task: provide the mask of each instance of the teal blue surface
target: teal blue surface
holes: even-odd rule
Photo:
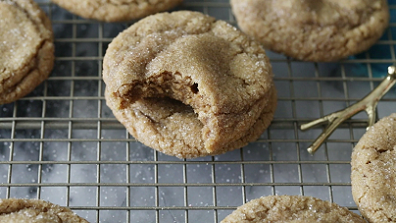
[[[373,63],[359,63],[351,69],[353,76],[368,76],[369,74],[368,70],[368,66],[371,66],[372,76],[375,77],[382,77],[387,75],[387,68],[392,64],[388,61],[392,59],[391,49],[395,52],[395,45],[389,44],[380,41],[391,41],[396,39],[396,27],[389,27],[384,33],[379,42],[374,45],[368,50],[362,53],[350,57],[347,59],[354,60],[377,60]],[[389,6],[391,6],[390,13],[390,23],[396,23],[396,0],[388,0]],[[379,62],[378,60],[388,60],[383,62]],[[395,9],[392,9],[392,6],[395,6]]]

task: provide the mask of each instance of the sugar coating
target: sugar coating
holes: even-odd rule
[[[129,21],[133,19],[143,18],[144,17],[159,12],[168,10],[180,4],[183,0],[53,0],[53,2],[79,16],[90,19],[94,19],[102,21],[111,22]]]
[[[78,216],[68,208],[59,206],[46,201],[40,200],[16,199],[0,199],[0,223],[89,223],[86,220]]]
[[[396,192],[395,188],[396,178],[396,154],[395,150],[396,142],[396,113],[380,120],[366,132],[355,147],[352,154],[352,170],[351,175],[352,191],[353,197],[361,213],[371,222],[396,222]]]
[[[228,24],[197,12],[182,11],[171,13],[163,13],[145,18],[124,31],[111,42],[104,58],[103,69],[103,78],[106,84],[105,94],[108,105],[118,119],[136,139],[153,148],[170,155],[186,158],[218,154],[241,147],[258,138],[272,120],[276,105],[276,95],[272,77],[272,69],[263,49],[259,44]]]
[[[321,200],[317,198],[305,196],[291,196],[284,195],[280,196],[272,196],[262,197],[251,201],[239,207],[232,213],[224,219],[221,223],[234,223],[265,222],[275,223],[279,222],[300,223],[312,223],[316,222],[329,223],[365,223],[366,221],[358,215],[350,211],[346,208],[330,202]]]
[[[332,61],[356,54],[367,49],[377,41],[382,35],[389,22],[389,8],[386,0],[284,0],[280,1],[272,0],[265,1],[261,0],[231,0],[232,9],[236,17],[239,27],[245,32],[263,43],[266,48],[300,60],[311,61]]]
[[[0,104],[9,103],[27,94],[48,77],[52,69],[54,61],[54,53],[53,36],[50,21],[36,3],[31,0],[0,0],[0,50],[1,54],[0,59]]]

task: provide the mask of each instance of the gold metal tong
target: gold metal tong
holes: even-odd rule
[[[307,149],[309,153],[314,154],[316,151],[324,142],[335,130],[341,123],[363,110],[367,112],[368,118],[368,128],[374,124],[376,120],[376,111],[378,102],[392,87],[396,82],[396,66],[388,66],[388,76],[371,92],[362,99],[356,103],[344,109],[325,116],[321,118],[305,124],[301,125],[301,130],[306,130],[319,125],[326,123],[328,123],[326,127],[320,135],[316,139]]]

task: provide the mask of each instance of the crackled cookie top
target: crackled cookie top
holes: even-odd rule
[[[73,213],[70,209],[63,207],[41,200],[15,199],[0,199],[0,223],[89,223],[87,221]]]
[[[336,204],[321,200],[313,197],[295,196],[289,196],[283,195],[281,196],[268,196],[253,200],[241,206],[231,214],[224,219],[221,223],[246,223],[253,222],[290,223],[313,223],[317,222],[330,223],[365,223],[366,221],[361,217],[345,208],[341,207]]]
[[[47,78],[53,66],[53,62],[54,58],[53,53],[54,50],[52,32],[50,21],[36,3],[31,0],[0,0],[0,50],[1,54],[0,61],[0,104],[13,101],[23,96],[31,91],[40,83]]]
[[[145,117],[158,125],[150,134],[155,135],[160,135],[170,127],[164,122],[175,123],[172,119],[179,117],[181,121],[179,127],[192,126],[180,133],[182,128],[173,133],[175,138],[163,135],[157,139],[153,139],[155,146],[163,148],[170,146],[174,147],[178,140],[185,141],[179,146],[184,146],[203,154],[217,153],[233,141],[238,140],[254,125],[264,112],[271,120],[276,102],[271,67],[263,49],[260,45],[228,24],[197,12],[182,11],[178,12],[157,14],[140,21],[121,33],[109,46],[104,59],[103,77],[106,84],[106,96],[107,102],[115,114],[125,111],[121,120],[124,125],[128,125],[125,116]],[[137,138],[145,132],[149,131],[146,127],[139,129],[136,125],[128,129]],[[162,107],[152,110],[151,106],[156,106],[161,103],[151,103],[159,97],[162,101]],[[194,142],[187,142],[190,137],[197,138]],[[173,109],[179,111],[169,113]],[[164,142],[163,138],[170,138]]]
[[[393,114],[388,117],[382,119],[369,129],[359,141],[355,147],[352,154],[352,169],[351,176],[353,197],[361,212],[370,222],[396,222],[396,192],[395,188],[396,170],[396,114]]]
[[[272,0],[268,1],[258,0],[231,0],[232,8],[241,29],[248,34],[253,36],[263,43],[265,47],[277,52],[282,53],[300,60],[317,61],[330,61],[337,60],[358,53],[367,49],[379,39],[388,24],[389,18],[389,9],[386,0],[286,0],[280,1]]]
[[[112,22],[123,21],[127,21],[144,17],[159,12],[168,10],[180,4],[183,0],[104,0],[52,0],[57,4],[62,7],[80,16],[85,18],[94,19],[102,21]]]

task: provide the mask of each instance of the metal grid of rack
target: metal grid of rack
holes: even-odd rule
[[[392,17],[390,27],[384,36],[370,51],[337,63],[309,63],[297,61],[269,52],[275,76],[275,82],[278,89],[278,106],[274,121],[258,140],[241,149],[223,155],[189,160],[182,160],[161,154],[135,141],[117,121],[107,107],[103,96],[104,84],[101,78],[102,60],[107,46],[116,35],[131,24],[117,23],[111,24],[82,19],[45,0],[38,2],[51,18],[55,35],[56,55],[55,67],[50,77],[28,96],[10,104],[0,105],[0,198],[16,197],[45,199],[58,204],[68,206],[81,216],[92,222],[219,222],[238,206],[258,197],[275,194],[308,195],[331,201],[357,212],[350,190],[350,155],[354,145],[365,131],[367,120],[365,114],[359,115],[340,126],[313,157],[305,151],[312,140],[322,131],[321,127],[304,132],[299,130],[300,125],[346,106],[360,99],[378,84],[386,73],[386,67],[395,62],[394,36],[396,24]],[[177,10],[183,9],[200,11],[236,25],[227,0],[186,0]],[[396,98],[395,90],[391,91],[379,104],[378,117],[384,117],[392,112]],[[390,0],[391,11],[396,10],[396,5]]]

